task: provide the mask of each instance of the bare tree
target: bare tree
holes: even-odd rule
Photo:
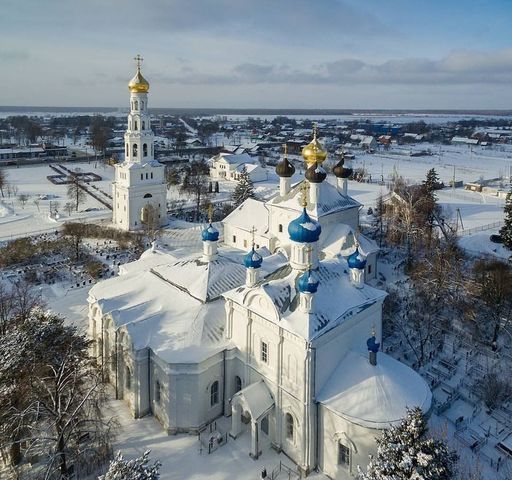
[[[7,173],[4,169],[0,169],[0,192],[3,198],[4,196],[4,188],[6,188],[8,184],[7,177]]]
[[[14,308],[14,298],[13,291],[6,286],[3,282],[0,282],[0,334],[3,335],[6,333],[8,324],[13,314]]]
[[[68,177],[68,188],[67,193],[68,197],[73,203],[77,211],[78,211],[80,204],[84,202],[86,198],[86,194],[83,188],[83,183],[78,175],[79,171],[76,171],[75,174],[70,174]]]
[[[27,194],[21,194],[18,196],[18,200],[22,207],[23,209],[29,198],[29,195]]]
[[[37,198],[35,198],[32,203],[35,205],[38,211],[39,213],[40,211],[40,200]]]
[[[68,202],[64,205],[64,209],[67,213],[69,217],[70,216],[74,208],[74,207],[73,203],[69,202]]]
[[[193,196],[195,200],[195,211],[196,221],[199,221],[201,202],[204,198],[208,196],[208,190],[209,168],[205,161],[201,160],[202,161],[192,161],[185,169],[185,173],[181,187],[181,191]]]

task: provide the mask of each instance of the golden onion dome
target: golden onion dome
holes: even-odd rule
[[[129,81],[128,87],[131,93],[147,93],[149,90],[149,83],[142,75],[140,71],[140,67],[138,65],[137,71],[134,77]]]
[[[302,155],[304,159],[307,164],[320,164],[324,162],[327,156],[327,151],[323,149],[322,145],[320,143],[317,138],[317,129],[315,125],[313,132],[313,140],[306,146],[302,150]]]

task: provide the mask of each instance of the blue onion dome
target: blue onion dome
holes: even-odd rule
[[[348,267],[362,270],[365,268],[366,264],[366,257],[359,252],[359,249],[356,245],[356,249],[347,259]]]
[[[304,207],[302,214],[296,219],[289,223],[288,228],[289,237],[292,241],[300,243],[312,243],[318,241],[321,233],[321,225],[309,216],[305,208]]]
[[[219,231],[210,223],[202,232],[202,240],[205,241],[218,241],[219,235]]]
[[[260,268],[262,264],[263,259],[261,255],[255,251],[254,246],[253,246],[250,252],[247,253],[244,257],[244,263],[246,268]]]
[[[327,175],[324,169],[317,163],[316,163],[307,168],[307,169],[305,173],[305,176],[308,181],[312,183],[322,183],[325,179]]]
[[[278,163],[275,170],[277,175],[284,178],[288,178],[292,177],[295,172],[295,168],[289,161],[286,157],[279,161]]]
[[[310,269],[309,269],[299,277],[298,284],[298,288],[301,293],[316,293],[319,285],[319,281],[315,272]]]

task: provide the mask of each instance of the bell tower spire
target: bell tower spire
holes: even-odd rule
[[[137,230],[149,225],[154,228],[167,223],[166,196],[166,187],[164,171],[164,166],[156,161],[154,157],[154,137],[151,127],[151,120],[148,110],[148,101],[149,83],[141,73],[142,56],[138,54],[134,59],[136,66],[136,73],[128,84],[130,95],[130,109],[127,119],[127,129],[124,136],[125,143],[124,162],[115,165],[115,178],[113,184],[113,224],[125,230]]]

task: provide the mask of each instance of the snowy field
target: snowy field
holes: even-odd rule
[[[80,205],[79,212],[73,212],[69,217],[63,206],[69,201],[67,194],[67,185],[55,185],[45,177],[57,174],[46,163],[41,165],[25,166],[19,168],[13,167],[5,168],[8,183],[18,188],[16,196],[0,198],[0,240],[7,240],[21,236],[50,231],[59,227],[65,221],[71,219],[100,218],[111,217],[111,212],[106,207],[89,195],[86,196],[85,202]],[[111,193],[111,183],[113,176],[113,168],[100,163],[83,163],[75,162],[62,164],[71,170],[79,168],[84,172],[93,172],[101,176],[102,180],[93,184],[105,192]],[[49,218],[50,202],[58,202],[60,219],[57,221]],[[23,207],[17,197],[22,194],[28,195],[29,199]],[[39,206],[34,203],[35,199],[39,200]]]

